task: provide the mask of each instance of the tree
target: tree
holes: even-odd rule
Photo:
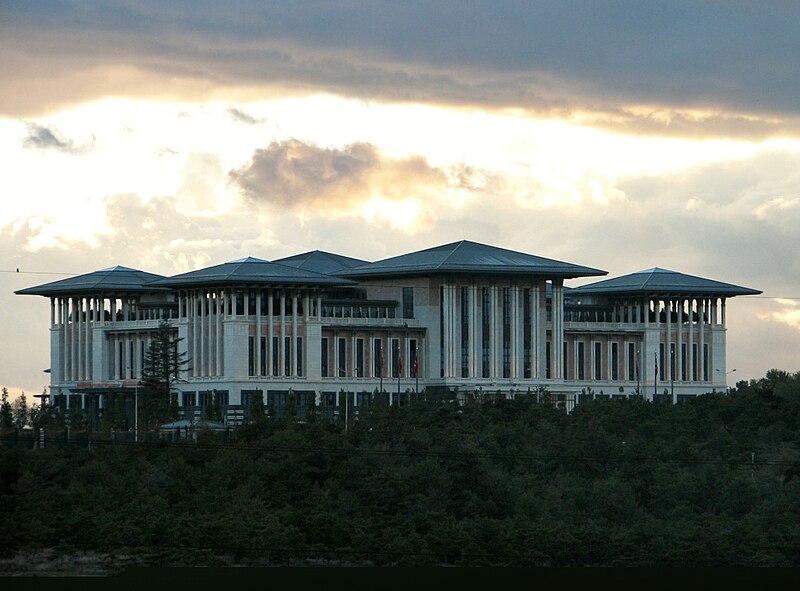
[[[5,429],[9,430],[13,428],[13,415],[11,403],[8,400],[8,391],[6,387],[2,387],[2,398],[0,404],[0,429]]]
[[[13,423],[15,428],[23,428],[28,425],[29,414],[26,397],[23,391],[19,398],[12,403],[13,419],[14,417]]]
[[[145,399],[140,401],[140,421],[144,421],[145,426],[152,419],[159,421],[166,419],[175,418],[177,408],[172,399],[171,393],[174,384],[180,380],[180,373],[187,367],[186,351],[179,351],[179,344],[182,339],[177,337],[176,330],[169,321],[162,321],[159,326],[146,351],[142,371],[142,393]]]

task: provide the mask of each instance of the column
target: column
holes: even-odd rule
[[[192,341],[192,376],[200,376],[200,367],[198,335],[199,330],[197,319],[197,295],[196,290],[192,290],[190,294],[190,314]]]
[[[278,375],[283,376],[285,375],[285,344],[286,328],[285,305],[286,298],[285,291],[281,291],[279,303],[280,308],[279,312],[280,324],[280,336],[278,346]]]
[[[531,379],[540,379],[544,377],[544,373],[542,368],[543,362],[541,354],[541,350],[544,345],[541,339],[540,329],[541,323],[541,317],[540,308],[541,304],[540,291],[540,280],[535,280],[532,285],[531,290],[531,304],[530,302],[531,315],[530,319],[531,325]]]
[[[519,346],[518,339],[524,335],[524,331],[520,331],[519,322],[524,315],[519,313],[520,297],[520,288],[514,284],[511,289],[510,307],[511,305],[510,316],[510,375],[511,379],[518,379],[521,373],[519,368],[524,367],[524,361],[521,365],[518,353],[521,349],[524,354],[524,344]]]
[[[298,325],[298,305],[299,297],[296,291],[293,291],[292,296],[292,332],[290,350],[290,358],[291,370],[290,372],[292,377],[297,377],[297,347]]]
[[[222,348],[223,344],[222,327],[222,314],[224,310],[223,306],[224,296],[224,290],[219,290],[216,295],[217,299],[216,316],[216,347],[215,351],[216,355],[216,360],[215,373],[219,376],[223,375],[222,360]]]
[[[274,312],[273,291],[271,288],[267,290],[267,304],[268,326],[268,335],[266,341],[267,350],[266,361],[267,365],[266,372],[267,376],[272,375],[273,360],[275,353],[273,345],[274,325],[273,314]]]
[[[706,298],[701,298],[698,303],[699,305],[699,322],[698,326],[699,334],[698,357],[697,364],[698,362],[698,381],[703,382],[704,380],[704,354],[705,332],[705,328]]]
[[[695,320],[694,316],[695,298],[691,297],[688,300],[688,343],[687,347],[688,351],[688,360],[687,377],[688,381],[695,381],[694,376],[696,362],[694,354],[695,336]]]
[[[677,369],[676,379],[682,382],[684,370],[684,358],[682,354],[683,348],[683,329],[684,307],[685,302],[684,298],[679,298],[676,302],[678,305],[678,315],[677,320],[678,324],[677,329],[677,343],[676,347]]]
[[[551,378],[559,380],[563,380],[563,349],[564,343],[563,320],[563,279],[552,279],[552,342],[551,365]]]
[[[263,290],[259,288],[256,291],[256,327],[255,338],[254,357],[254,372],[256,376],[262,376],[261,365],[261,355],[262,317],[263,313],[262,308],[262,294]]]
[[[205,308],[206,304],[205,292],[202,290],[197,290],[197,295],[199,307],[197,321],[199,332],[199,375],[203,376],[207,376],[206,365],[206,344],[205,325],[204,320],[206,312]]]
[[[721,324],[724,328],[726,325],[726,298],[722,297],[724,298],[721,298]]]

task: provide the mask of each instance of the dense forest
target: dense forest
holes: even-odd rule
[[[446,396],[396,407],[374,404],[346,429],[341,417],[330,423],[314,413],[279,421],[259,418],[235,430],[235,438],[202,432],[196,441],[122,443],[99,437],[88,446],[65,443],[32,450],[6,440],[0,448],[0,530],[6,555],[31,558],[48,551],[66,557],[91,553],[104,557],[111,570],[128,565],[447,565],[800,566],[800,375],[773,370],[763,378],[677,405],[639,400],[584,400],[570,414],[532,396],[458,403]]]

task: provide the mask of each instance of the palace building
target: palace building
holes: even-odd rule
[[[566,280],[607,275],[601,270],[468,241],[461,241],[374,262],[314,251],[272,261],[246,258],[170,277],[119,266],[22,290],[15,293],[44,296],[50,300],[51,403],[101,411],[111,395],[130,396],[138,387],[149,342],[162,320],[170,321],[188,364],[173,388],[183,415],[193,419],[213,400],[221,401],[227,422],[238,423],[259,400],[270,413],[281,414],[291,402],[301,414],[309,403],[333,413],[344,407],[356,412],[377,392],[386,393],[391,404],[401,404],[410,393],[446,391],[461,396],[494,393],[509,396],[547,391],[571,409],[581,394],[597,397],[639,396],[677,401],[726,387],[726,299],[761,291],[656,268],[569,289]]]

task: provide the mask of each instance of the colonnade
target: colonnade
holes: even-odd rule
[[[243,321],[248,327],[248,337],[252,339],[251,349],[237,352],[247,355],[249,363],[248,374],[257,376],[278,375],[298,376],[298,338],[302,337],[300,324],[310,319],[319,320],[322,307],[322,299],[320,291],[304,288],[272,288],[233,287],[229,288],[181,290],[178,295],[178,317],[188,320],[188,342],[184,345],[190,357],[189,375],[193,377],[225,376],[225,323],[232,321]],[[278,372],[274,375],[273,368],[276,360]],[[285,344],[288,336],[290,344],[287,351]],[[284,370],[288,363],[289,369],[288,375]],[[278,337],[276,348],[273,337]]]

